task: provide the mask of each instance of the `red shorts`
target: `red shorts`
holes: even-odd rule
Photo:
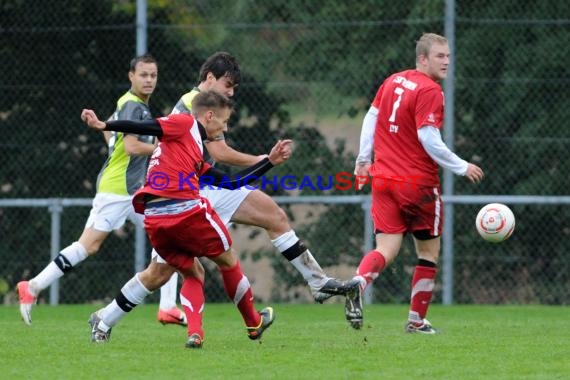
[[[188,269],[192,266],[195,257],[216,257],[231,248],[232,241],[229,232],[206,198],[202,198],[199,204],[187,211],[176,214],[153,216],[145,215],[144,225],[153,246],[164,260],[170,265],[180,270]]]
[[[439,186],[430,187],[409,183],[391,181],[388,186],[372,189],[372,207],[371,212],[375,230],[385,233],[393,234],[402,233],[410,233],[423,230],[428,230],[431,236],[441,236],[443,221],[443,205]]]

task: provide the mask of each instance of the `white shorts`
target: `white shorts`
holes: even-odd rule
[[[200,195],[208,199],[216,212],[227,227],[232,224],[230,222],[233,215],[245,199],[253,190],[242,187],[232,190],[209,186],[207,186],[200,190]]]
[[[135,213],[132,203],[132,196],[128,195],[120,195],[108,193],[97,193],[94,197],[90,214],[84,228],[93,228],[99,231],[108,232],[119,228],[124,225],[127,218],[136,225],[142,226],[143,222],[143,215]]]

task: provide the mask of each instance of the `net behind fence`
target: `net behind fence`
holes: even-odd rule
[[[329,178],[340,172],[352,172],[363,117],[381,81],[390,73],[414,66],[414,43],[423,32],[444,33],[445,1],[413,2],[272,1],[148,1],[148,51],[158,59],[159,80],[149,105],[155,117],[168,114],[181,95],[197,84],[199,67],[214,51],[229,51],[239,59],[244,77],[235,95],[237,107],[226,140],[242,152],[265,154],[278,138],[289,137],[295,139],[295,157],[270,174]],[[135,2],[96,1],[31,2],[4,1],[0,15],[0,91],[0,122],[4,137],[0,145],[4,153],[0,170],[1,198],[89,198],[94,196],[96,177],[108,150],[101,135],[87,129],[78,116],[83,108],[93,108],[102,118],[112,115],[118,98],[129,88],[128,65],[135,52],[137,33]],[[458,3],[455,12],[454,57],[455,67],[455,141],[448,142],[461,157],[481,165],[488,176],[476,187],[456,177],[455,192],[462,195],[566,195],[570,184],[570,143],[568,74],[570,23],[565,3],[552,0],[536,3],[475,1]],[[462,303],[567,303],[570,207],[563,205],[528,204],[513,207],[518,227],[510,241],[494,247],[477,238],[473,224],[480,205],[456,205],[454,221],[454,301]],[[287,207],[294,227],[329,273],[350,277],[365,247],[363,212],[359,205],[296,205]],[[0,208],[0,259],[5,264],[0,271],[4,302],[15,300],[11,290],[17,281],[34,275],[49,261],[50,217],[46,209]],[[87,302],[112,297],[133,273],[133,228],[128,224],[106,242],[100,255],[85,262],[77,271],[62,280],[61,303]],[[231,230],[257,293],[265,299],[306,302],[310,299],[301,279],[270,244],[263,230],[240,226]],[[375,283],[374,299],[379,302],[408,302],[410,271],[415,262],[412,244],[407,241],[399,259]],[[60,240],[63,248],[81,234],[89,209],[78,207],[64,210]],[[272,195],[355,195],[356,190],[285,189],[281,187],[266,189]],[[217,273],[209,268],[208,300],[225,300]]]

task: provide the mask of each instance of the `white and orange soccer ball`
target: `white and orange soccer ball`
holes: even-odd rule
[[[509,238],[513,232],[515,227],[515,217],[510,208],[503,204],[497,203],[492,203],[484,206],[479,212],[476,218],[476,227],[478,232],[486,241],[494,243],[499,243]]]

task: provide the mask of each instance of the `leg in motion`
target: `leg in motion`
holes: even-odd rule
[[[237,307],[245,323],[248,337],[253,340],[261,339],[262,334],[274,322],[275,316],[273,308],[267,307],[259,312],[255,311],[254,304],[254,296],[248,279],[242,271],[239,261],[231,249],[212,259],[216,262],[221,272],[225,290],[227,294]]]
[[[431,301],[435,284],[435,279],[437,272],[437,263],[440,247],[440,238],[438,237],[420,240],[424,235],[418,232],[415,237],[416,250],[419,258],[413,274],[411,285],[411,295],[410,306],[406,328],[406,332],[429,334],[434,334],[438,331],[433,328],[430,322],[425,318]]]
[[[178,283],[178,274],[174,269],[167,265],[165,261],[159,256],[154,248],[152,251],[152,258],[157,264],[153,265],[151,269],[154,269],[152,276],[161,279],[168,279],[160,288],[160,296],[159,309],[157,315],[157,320],[164,325],[169,324],[177,324],[185,326],[187,324],[186,317],[183,311],[176,306]]]
[[[105,343],[109,341],[111,333],[112,327],[116,325],[123,317],[143,301],[151,292],[144,286],[140,280],[140,274],[138,273],[124,285],[120,292],[111,303],[91,315],[88,321],[91,327],[91,341],[97,343]]]
[[[86,229],[79,241],[73,243],[59,252],[57,257],[51,262],[36,276],[28,281],[20,281],[16,287],[19,299],[21,317],[25,324],[31,325],[32,321],[31,311],[34,306],[41,291],[48,287],[61,277],[70,271],[89,256],[97,252],[102,242],[109,233],[92,229]]]
[[[358,286],[347,295],[345,302],[345,317],[353,329],[361,329],[363,325],[363,314],[362,295],[366,287],[372,283],[386,267],[390,263],[394,260],[398,253],[403,239],[403,234],[388,234],[378,233],[376,236],[376,249],[369,252],[364,256],[359,265],[353,280],[357,282]]]
[[[308,284],[315,301],[321,303],[334,295],[345,295],[356,288],[357,284],[353,282],[344,282],[327,276],[317,261],[309,250],[297,236],[294,230],[292,230],[285,213],[275,202],[272,198],[258,189],[250,193],[241,203],[233,215],[232,221],[243,224],[259,226],[266,230],[274,246],[295,268],[303,277]]]

